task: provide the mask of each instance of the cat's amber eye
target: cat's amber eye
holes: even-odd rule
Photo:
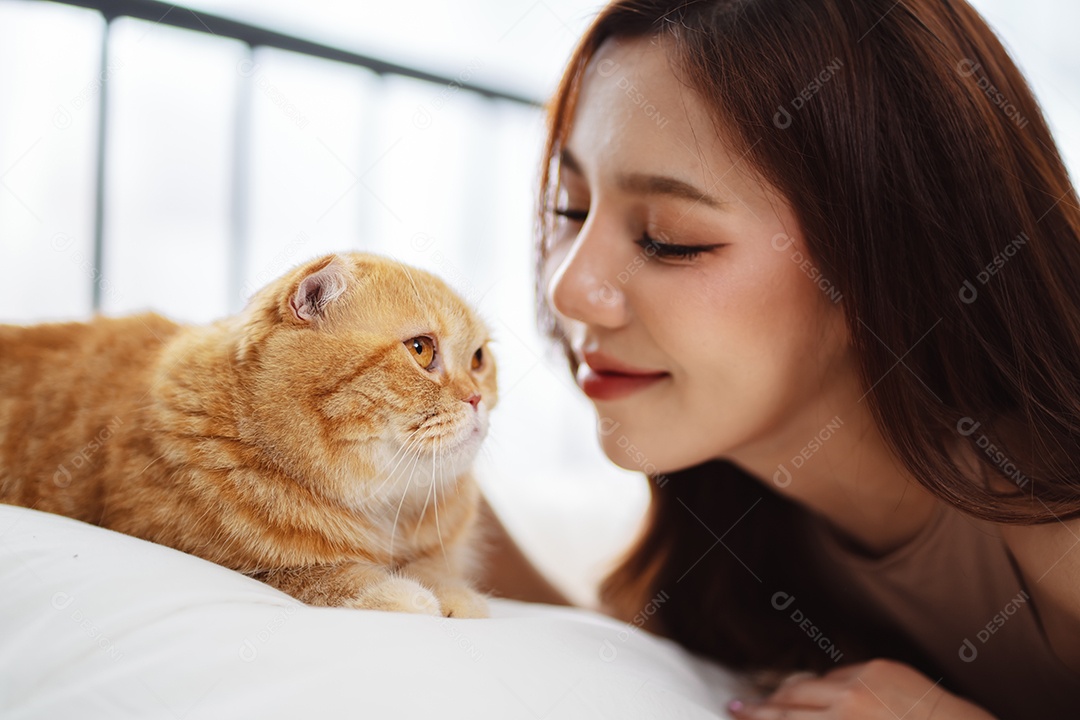
[[[419,336],[406,341],[405,344],[412,354],[415,361],[424,369],[429,369],[435,361],[435,348],[433,339],[426,336]]]
[[[483,363],[483,349],[479,348],[473,356],[471,366],[474,371],[480,369]]]

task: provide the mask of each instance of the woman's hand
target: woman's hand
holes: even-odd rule
[[[907,665],[889,660],[877,659],[865,663],[840,667],[820,677],[803,672],[788,677],[776,692],[759,703],[732,702],[728,707],[732,715],[740,720],[896,720],[994,720],[993,716],[975,705],[947,692],[937,683]]]

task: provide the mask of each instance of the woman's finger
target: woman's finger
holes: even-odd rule
[[[770,705],[752,705],[736,709],[734,703],[728,708],[737,720],[823,720],[825,710],[814,708],[782,707]]]
[[[817,678],[818,674],[808,671],[801,671],[799,672],[795,672],[785,677],[780,683],[778,687],[783,687],[790,684],[807,680]]]
[[[860,676],[866,669],[867,663],[860,663],[856,664],[846,665],[833,669],[821,677],[841,682],[852,680]]]
[[[841,681],[822,678],[812,678],[792,682],[784,685],[766,699],[764,705],[797,706],[814,709],[823,709],[833,705],[838,694],[843,685]]]

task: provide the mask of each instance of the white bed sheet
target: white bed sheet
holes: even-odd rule
[[[724,706],[739,691],[736,678],[674,644],[590,611],[493,599],[491,619],[476,620],[435,618],[408,614],[307,607],[268,586],[194,556],[66,518],[0,504],[0,717],[15,720],[66,718],[126,718],[190,720],[205,718],[465,718],[476,719],[641,718],[727,718]]]

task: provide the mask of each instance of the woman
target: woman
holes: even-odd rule
[[[656,631],[761,680],[762,697],[732,704],[739,718],[1062,718],[1080,715],[1080,385],[1080,207],[1040,110],[1019,72],[985,22],[963,0],[621,0],[604,9],[582,41],[552,102],[542,193],[538,274],[542,316],[597,410],[600,443],[611,460],[624,468],[649,469],[652,498],[647,528],[600,592],[609,612],[628,621],[652,601]],[[506,594],[543,599],[551,593],[519,567],[516,581],[496,573],[491,584]]]

